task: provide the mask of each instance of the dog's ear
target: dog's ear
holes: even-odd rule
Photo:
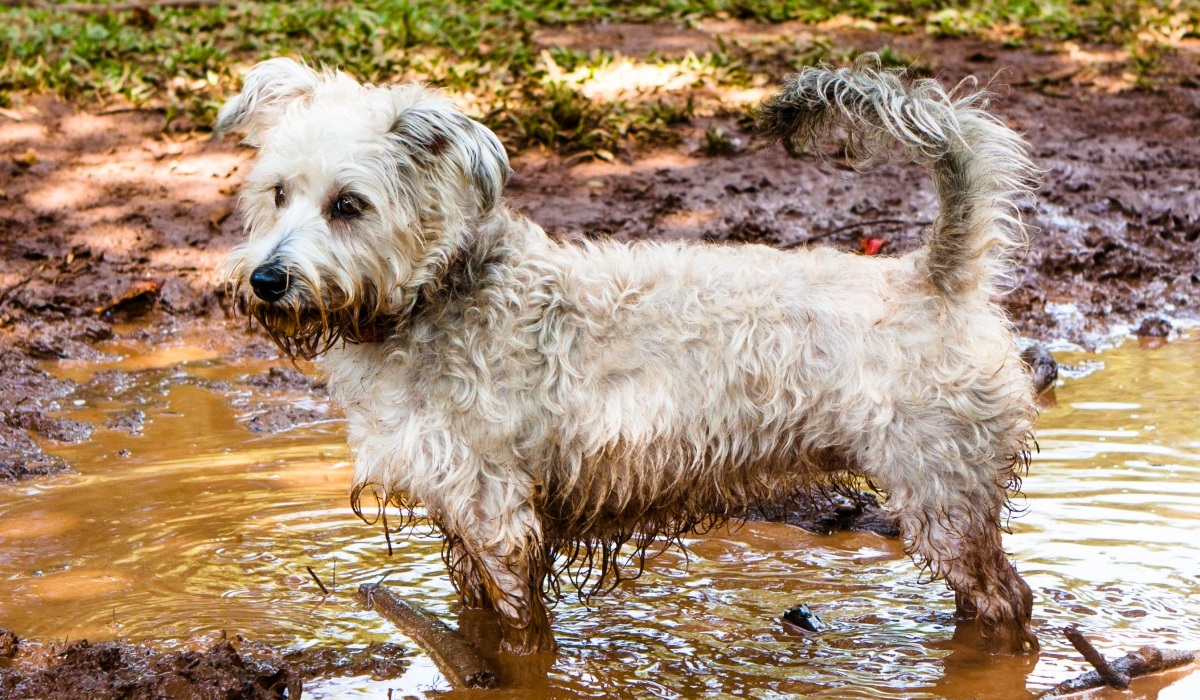
[[[504,147],[494,133],[484,125],[467,117],[456,109],[448,100],[432,98],[400,110],[391,129],[393,137],[417,151],[420,156],[432,162],[441,161],[451,163],[467,176],[475,191],[480,212],[487,213],[496,205],[512,172]]]
[[[289,58],[275,58],[257,64],[245,77],[241,93],[228,101],[219,111],[214,127],[214,134],[219,137],[232,130],[245,127],[248,131],[246,142],[253,146],[258,146],[258,135],[275,120],[284,107],[294,99],[312,93],[320,83],[320,75],[312,69]]]

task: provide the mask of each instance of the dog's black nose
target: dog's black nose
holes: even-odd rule
[[[277,260],[261,265],[255,269],[250,278],[250,283],[256,295],[265,302],[276,302],[286,294],[289,284],[289,277],[285,268]]]

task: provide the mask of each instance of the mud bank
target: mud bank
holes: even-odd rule
[[[0,629],[0,695],[15,700],[73,700],[84,697],[94,700],[150,700],[160,698],[187,698],[193,700],[276,700],[301,698],[304,680],[334,676],[367,676],[383,678],[398,676],[407,665],[408,650],[399,645],[383,644],[352,651],[316,647],[286,651],[240,639],[219,641],[203,650],[164,652],[120,642],[39,643],[22,640],[9,631]]]

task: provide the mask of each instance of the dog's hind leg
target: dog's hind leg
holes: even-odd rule
[[[899,518],[907,549],[918,562],[926,563],[936,575],[943,576],[955,592],[956,608],[959,618],[977,628],[988,650],[994,653],[1020,654],[1038,651],[1038,642],[1030,624],[1033,601],[1031,590],[1009,561],[1001,545],[1001,532],[998,526],[1000,508],[994,505],[984,509],[969,503],[970,493],[954,494],[941,503],[927,503],[916,512],[903,513]]]
[[[920,440],[919,427],[910,424],[891,433],[898,439],[890,445],[880,445],[876,456],[890,456],[888,466],[863,471],[888,493],[887,509],[898,518],[907,551],[919,565],[927,568],[935,578],[944,578],[955,593],[957,613],[967,626],[975,626],[991,653],[1023,654],[1038,651],[1038,641],[1031,627],[1032,591],[1008,560],[1001,543],[1000,519],[1007,500],[1007,488],[1012,466],[998,456],[972,461],[981,452],[947,439],[945,424],[926,421],[941,439]],[[971,463],[983,466],[971,468],[964,466]]]

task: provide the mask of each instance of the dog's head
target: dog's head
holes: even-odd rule
[[[504,148],[490,130],[459,112],[448,99],[418,85],[383,87],[364,85],[339,72],[318,72],[291,59],[277,58],[258,64],[246,75],[242,92],[221,108],[214,128],[218,135],[238,128],[247,131],[246,143],[260,150],[258,158],[245,183],[240,204],[248,239],[229,254],[229,277],[250,311],[290,356],[312,358],[340,340],[358,342],[375,338],[381,324],[393,322],[409,313],[422,286],[432,281],[465,244],[474,224],[496,207],[510,171]]]

